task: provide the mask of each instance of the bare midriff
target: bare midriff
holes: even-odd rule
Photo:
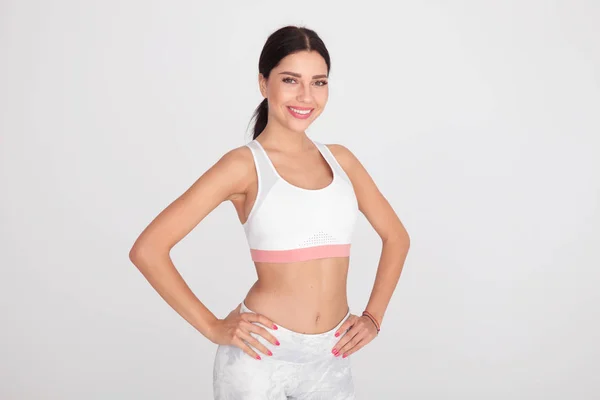
[[[289,263],[275,263],[255,262],[258,279],[250,289],[244,301],[248,308],[271,319],[274,323],[292,331],[305,334],[316,334],[326,332],[334,328],[346,315],[348,311],[348,305],[346,292],[349,257],[336,257]]]

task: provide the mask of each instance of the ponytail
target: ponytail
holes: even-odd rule
[[[265,128],[267,124],[268,120],[268,102],[266,97],[254,111],[253,118],[255,118],[255,123],[253,131],[253,139],[256,139]]]

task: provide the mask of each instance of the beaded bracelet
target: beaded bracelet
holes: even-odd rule
[[[380,326],[377,322],[375,318],[367,311],[363,311],[362,316],[367,316],[372,321],[376,328],[378,334],[380,331]]]

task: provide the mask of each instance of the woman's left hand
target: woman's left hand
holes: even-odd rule
[[[360,349],[373,340],[378,334],[375,324],[366,316],[359,316],[351,314],[345,322],[340,327],[336,332],[336,336],[344,334],[331,351],[336,357],[340,355],[344,358],[352,354]],[[345,334],[344,333],[347,329],[348,330]]]

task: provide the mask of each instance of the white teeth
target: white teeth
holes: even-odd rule
[[[291,110],[299,114],[305,115],[310,113],[313,110],[298,110],[291,107],[289,107]]]

